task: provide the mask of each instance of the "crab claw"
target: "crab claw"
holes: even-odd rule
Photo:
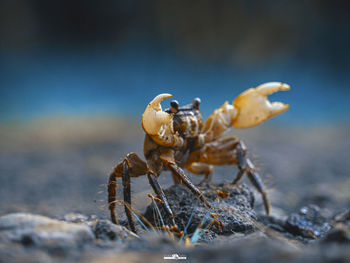
[[[174,134],[173,124],[172,120],[174,116],[162,110],[161,104],[160,104],[163,100],[173,96],[170,94],[165,93],[157,96],[149,103],[144,112],[142,116],[142,126],[145,132],[149,135],[159,144],[165,146],[173,146],[179,144],[180,138]]]
[[[289,107],[289,105],[278,102],[272,102],[272,103],[268,100],[267,96],[278,91],[283,90],[285,91],[290,89],[290,86],[287,84],[279,82],[270,82],[261,85],[255,88],[251,88],[240,94],[233,102],[234,107],[238,112],[236,118],[232,121],[232,126],[236,128],[247,128],[255,126],[260,124],[264,122],[270,118],[286,111]]]
[[[167,98],[172,97],[172,96],[173,95],[164,93],[157,96],[149,103],[144,112],[142,116],[142,126],[145,132],[150,135],[157,135],[163,131],[164,129],[168,129],[173,130],[172,121],[173,116],[163,111],[160,102]]]

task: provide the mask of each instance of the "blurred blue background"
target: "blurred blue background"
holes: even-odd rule
[[[198,95],[202,100],[202,111],[206,117],[226,100],[232,101],[238,94],[246,89],[268,81],[282,81],[291,85],[293,90],[272,95],[270,100],[280,100],[291,105],[290,111],[270,121],[274,123],[307,124],[338,122],[348,122],[350,109],[349,68],[350,54],[349,5],[347,1],[209,1],[84,1],[2,0],[0,4],[1,45],[0,84],[0,119],[1,123],[26,122],[55,115],[72,116],[118,115],[138,120],[148,102],[159,93],[172,93],[181,104],[187,104]]]

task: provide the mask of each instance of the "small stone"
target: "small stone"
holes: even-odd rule
[[[308,211],[308,208],[307,207],[303,207],[300,209],[300,213],[304,215],[306,215]]]
[[[123,226],[114,224],[111,221],[107,220],[97,220],[94,225],[93,229],[96,237],[98,239],[106,240],[110,240],[120,242],[125,240],[129,240],[133,239],[138,238],[138,236]]]
[[[345,223],[350,225],[350,210],[347,210],[339,214],[335,215],[333,220],[336,222],[338,222]]]
[[[88,219],[93,220],[99,219],[98,218],[98,216],[93,214],[89,216],[91,217]]]
[[[82,214],[76,213],[69,213],[64,216],[64,220],[68,222],[79,223],[84,222],[88,220],[88,217]]]
[[[34,247],[46,249],[49,253],[56,254],[65,254],[72,250],[81,248],[86,244],[91,244],[94,239],[94,235],[89,227],[85,225],[70,223],[49,218],[44,216],[22,213],[16,213],[12,214],[8,214],[0,217],[0,232],[1,236],[5,237],[10,241],[21,244],[27,247]]]
[[[289,216],[285,224],[285,229],[289,232],[296,236],[301,236],[307,238],[311,238],[315,239],[324,236],[326,232],[327,232],[332,228],[327,218],[322,215],[318,206],[314,205],[310,205],[300,209],[299,213],[294,213]]]
[[[323,240],[323,242],[327,243],[332,242],[347,244],[350,244],[350,227],[346,225],[340,223],[336,225],[335,226],[332,230],[327,233]]]
[[[350,210],[341,213],[334,216],[332,223],[334,224],[334,226],[332,230],[327,233],[323,240],[323,242],[333,242],[345,244],[350,244]]]

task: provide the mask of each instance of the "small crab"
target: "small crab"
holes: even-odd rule
[[[203,182],[210,182],[213,165],[237,165],[239,171],[232,183],[236,185],[245,173],[262,197],[266,213],[270,213],[270,204],[262,181],[255,167],[247,156],[247,148],[239,138],[232,136],[224,136],[225,132],[232,127],[237,128],[247,128],[255,126],[264,122],[270,118],[286,111],[290,106],[279,102],[270,102],[266,96],[278,91],[290,89],[289,85],[279,82],[269,82],[255,88],[251,88],[242,93],[230,104],[226,101],[222,106],[214,111],[204,123],[200,111],[200,98],[195,98],[191,104],[180,107],[176,100],[170,101],[170,108],[163,111],[160,102],[172,96],[171,94],[161,94],[155,97],[147,106],[142,116],[142,127],[145,132],[144,149],[145,162],[135,153],[129,153],[113,170],[109,177],[108,188],[108,203],[112,222],[116,224],[116,214],[115,216],[117,178],[121,178],[123,187],[124,204],[129,226],[132,231],[136,232],[135,225],[132,218],[130,178],[147,175],[150,184],[161,203],[165,208],[167,219],[172,228],[176,229],[174,215],[163,191],[158,182],[158,178],[162,171],[169,170],[175,184],[183,184],[210,209],[211,204],[206,200],[197,186],[193,184],[185,173],[184,168],[194,174],[204,176]]]

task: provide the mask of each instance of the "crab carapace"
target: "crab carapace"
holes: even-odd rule
[[[239,128],[249,128],[262,123],[274,116],[284,112],[288,109],[289,105],[278,102],[270,102],[266,96],[278,91],[290,89],[289,85],[279,82],[269,82],[255,88],[251,88],[242,93],[230,104],[226,102],[212,113],[204,123],[200,110],[200,98],[195,98],[191,104],[181,107],[176,100],[170,101],[170,108],[163,111],[161,106],[160,101],[173,96],[169,94],[161,94],[155,97],[147,106],[142,116],[142,127],[146,134],[144,142],[144,154],[146,161],[142,160],[136,153],[129,153],[113,170],[109,177],[108,186],[108,203],[112,222],[116,223],[115,209],[116,205],[116,194],[117,178],[121,178],[123,187],[124,205],[130,229],[136,231],[132,216],[131,205],[131,199],[130,178],[147,175],[149,182],[165,209],[167,217],[167,222],[176,230],[174,216],[163,191],[158,182],[158,178],[163,170],[170,170],[175,184],[183,184],[209,208],[211,204],[206,200],[197,186],[192,183],[183,170],[186,169],[194,174],[204,176],[203,183],[210,181],[212,172],[215,165],[237,165],[238,173],[231,184],[236,184],[246,174],[250,181],[261,195],[266,213],[270,213],[270,205],[264,185],[254,165],[247,156],[247,149],[243,142],[237,137],[223,135],[230,127]]]

